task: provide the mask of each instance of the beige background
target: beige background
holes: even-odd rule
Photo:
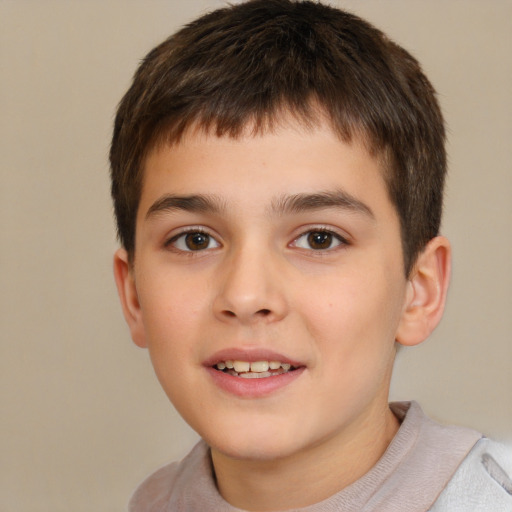
[[[1,242],[0,261],[1,367],[1,469],[0,510],[9,512],[122,511],[132,489],[152,469],[185,453],[196,438],[173,410],[153,377],[147,354],[132,345],[122,319],[111,275],[111,256],[116,246],[108,187],[107,151],[115,106],[128,85],[139,59],[174,28],[221,1],[144,1],[0,0],[0,102]],[[337,2],[372,20],[419,58],[440,94],[449,127],[451,172],[448,184],[444,230],[454,244],[455,270],[445,320],[428,343],[400,354],[393,386],[393,398],[417,398],[429,414],[444,421],[471,425],[507,442],[512,440],[512,347],[510,335],[512,328],[512,171],[510,151],[512,136],[512,0],[350,0]]]

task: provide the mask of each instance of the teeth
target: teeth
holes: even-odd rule
[[[257,362],[253,362],[250,364],[250,368],[251,372],[256,372],[258,373],[267,372],[269,368],[269,362],[265,361],[259,361]]]
[[[272,374],[269,372],[261,372],[259,373],[247,372],[245,373],[241,373],[239,376],[243,378],[250,379],[270,377]]]
[[[247,372],[250,370],[250,366],[251,366],[249,362],[241,361],[234,361],[233,366],[235,371],[239,373],[242,372]]]
[[[221,371],[226,370],[228,374],[248,378],[258,378],[267,377],[284,373],[291,369],[291,364],[287,363],[282,363],[278,361],[259,361],[253,362],[234,360],[227,360],[216,363],[216,368]]]

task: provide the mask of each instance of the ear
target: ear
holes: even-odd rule
[[[401,344],[407,346],[417,345],[426,339],[435,329],[442,317],[444,310],[451,271],[451,249],[449,241],[445,237],[439,236],[432,239],[418,257],[407,283],[408,287],[402,317],[396,335],[396,341]]]
[[[122,248],[117,250],[114,256],[114,275],[121,304],[125,319],[129,327],[133,341],[139,347],[143,348],[147,347],[141,309],[138,298],[132,265],[129,260],[127,251]]]

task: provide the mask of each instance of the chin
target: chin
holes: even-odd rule
[[[272,443],[260,444],[253,443],[249,444],[245,443],[230,443],[228,444],[210,445],[211,448],[221,453],[226,457],[237,460],[269,462],[287,458],[293,455],[297,451],[295,447],[278,445]]]
[[[227,457],[240,460],[271,461],[288,457],[300,450],[301,442],[292,430],[284,427],[278,428],[269,428],[268,424],[263,428],[237,427],[236,429],[230,428],[224,428],[223,430],[211,431],[212,435],[205,433],[202,437],[210,447]],[[219,435],[220,431],[224,434]]]

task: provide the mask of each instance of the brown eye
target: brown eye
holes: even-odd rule
[[[347,241],[338,234],[328,230],[314,230],[306,232],[294,240],[292,246],[302,249],[317,251],[325,251],[330,250],[342,245],[348,245]]]
[[[198,233],[190,233],[185,236],[185,244],[189,250],[194,251],[205,249],[209,246],[210,236],[204,233],[196,232]]]
[[[332,233],[327,232],[323,231],[313,231],[308,234],[307,239],[309,246],[313,249],[327,249],[331,247],[333,241],[333,237]]]
[[[180,251],[187,252],[196,252],[219,247],[220,245],[216,240],[207,233],[200,231],[192,231],[188,232],[182,233],[172,238],[167,244]]]

